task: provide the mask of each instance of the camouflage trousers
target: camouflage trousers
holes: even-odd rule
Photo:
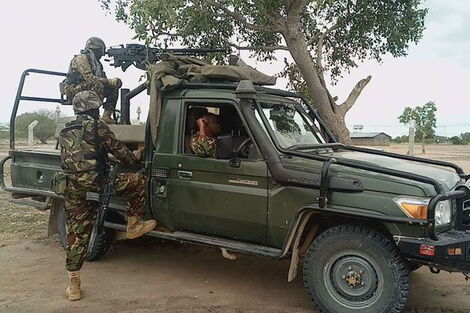
[[[68,100],[69,98],[70,102],[76,94],[82,91],[92,91],[96,93],[104,103],[103,104],[104,109],[110,109],[114,110],[116,106],[118,98],[119,90],[118,88],[109,87],[105,87],[102,83],[89,83],[83,82],[77,85],[65,85],[64,90]],[[103,100],[106,99],[106,101]]]
[[[77,271],[82,267],[88,248],[90,237],[99,208],[99,204],[94,201],[86,201],[86,192],[99,192],[99,184],[88,184],[85,189],[79,182],[83,177],[79,179],[74,179],[74,175],[70,175],[67,184],[67,189],[65,207],[67,217],[66,226],[67,233],[66,268],[69,271]],[[145,197],[147,190],[147,182],[143,175],[131,173],[120,173],[116,175],[114,187],[114,194],[118,196],[123,196],[127,198],[128,202],[127,216],[142,216],[145,205]]]

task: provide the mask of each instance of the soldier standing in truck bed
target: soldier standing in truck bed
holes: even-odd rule
[[[94,92],[84,91],[77,94],[72,101],[74,111],[76,115],[76,120],[69,122],[60,134],[61,160],[63,170],[67,176],[65,192],[65,208],[67,216],[67,250],[66,267],[69,275],[70,285],[66,290],[66,295],[69,300],[79,300],[81,296],[79,271],[83,264],[90,237],[99,208],[99,203],[86,200],[86,192],[99,192],[106,179],[105,175],[107,163],[105,159],[109,152],[125,166],[134,166],[141,157],[135,156],[123,143],[119,141],[104,122],[99,119],[99,108],[102,104],[100,99]],[[133,173],[117,173],[114,183],[114,191],[116,195],[125,196],[128,201],[128,209],[127,238],[132,239],[139,237],[152,230],[156,225],[156,220],[142,221],[144,211],[147,188],[147,183],[144,175]]]
[[[100,38],[92,37],[87,40],[85,48],[81,53],[75,56],[71,61],[66,79],[61,84],[61,92],[66,95],[68,100],[72,100],[76,94],[82,91],[94,91],[100,98],[102,102],[106,99],[103,105],[105,110],[102,117],[105,122],[109,124],[116,123],[112,117],[117,103],[119,89],[122,85],[121,79],[117,78],[108,79],[99,60],[105,55],[106,47],[105,43]]]

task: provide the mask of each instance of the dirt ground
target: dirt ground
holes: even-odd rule
[[[116,243],[102,260],[85,264],[82,274],[83,297],[81,301],[71,303],[66,300],[63,293],[66,283],[64,265],[64,254],[56,236],[47,238],[46,233],[48,212],[41,212],[31,208],[15,205],[8,202],[8,194],[0,191],[0,312],[24,312],[31,313],[54,312],[135,312],[139,313],[162,312],[234,312],[313,312],[311,302],[304,292],[301,278],[287,284],[288,261],[280,261],[248,256],[243,256],[234,262],[224,259],[216,249],[188,245],[148,238]],[[407,313],[443,313],[470,312],[470,282],[466,282],[461,274],[442,273],[438,275],[431,274],[428,269],[423,268],[411,274],[412,285]],[[427,156],[456,162],[470,172],[470,146],[429,146]],[[406,153],[406,145],[393,145],[385,150]]]

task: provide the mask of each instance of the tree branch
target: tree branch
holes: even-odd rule
[[[230,46],[235,48],[239,50],[262,50],[269,51],[282,50],[289,51],[289,49],[288,47],[283,45],[265,46],[239,46],[234,44],[230,44]]]
[[[365,87],[366,87],[372,78],[373,77],[369,75],[368,77],[359,81],[353,89],[348,97],[339,107],[340,109],[344,114],[349,111],[354,104],[355,103]]]
[[[203,0],[208,4],[224,12],[228,16],[232,18],[240,23],[245,27],[250,30],[271,33],[275,33],[280,32],[280,28],[273,25],[269,26],[260,25],[256,25],[247,21],[247,19],[242,15],[236,12],[232,11],[225,6],[213,0]],[[197,0],[189,0],[194,4],[196,4]]]
[[[325,32],[321,33],[318,34],[313,37],[307,42],[307,46],[309,46],[317,41],[316,42],[316,59],[315,63],[317,70],[318,74],[323,81],[324,79],[323,57],[323,52],[324,42],[325,38],[332,32],[340,27],[340,26],[339,22],[326,30]]]

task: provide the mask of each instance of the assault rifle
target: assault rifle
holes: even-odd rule
[[[147,70],[147,63],[154,63],[160,60],[160,56],[163,54],[168,54],[178,56],[203,56],[212,53],[221,53],[230,54],[230,48],[206,49],[190,49],[182,48],[166,49],[146,46],[139,44],[128,44],[109,48],[106,53],[110,57],[113,59],[111,65],[115,67],[120,67],[124,72],[132,65],[142,70]]]
[[[102,187],[99,197],[99,204],[100,208],[99,209],[96,220],[96,228],[97,234],[100,234],[104,224],[109,206],[111,195],[114,189],[115,181],[118,170],[118,165],[115,165],[109,172],[109,176],[106,178],[107,180]]]

